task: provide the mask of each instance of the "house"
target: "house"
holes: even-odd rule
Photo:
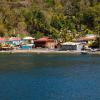
[[[54,40],[47,37],[43,37],[43,38],[38,39],[34,41],[35,47],[37,48],[38,47],[45,48],[54,49],[56,45],[56,42]]]
[[[0,43],[7,41],[6,40],[6,38],[2,37],[0,37]]]
[[[18,37],[13,37],[9,38],[8,42],[11,44],[15,45],[16,46],[20,45],[20,43],[21,39]]]
[[[25,50],[32,49],[34,46],[35,48],[34,41],[35,38],[28,36],[24,38],[23,39],[21,45],[21,49]]]
[[[83,37],[81,37],[76,40],[78,42],[84,43],[84,46],[86,49],[90,47],[88,46],[90,46],[96,41],[97,37],[98,36],[91,34],[89,34]]]
[[[96,40],[96,35],[89,34],[83,37],[78,38],[77,41],[81,42],[85,42],[94,41]]]

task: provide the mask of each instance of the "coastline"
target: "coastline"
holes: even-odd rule
[[[41,49],[33,49],[31,50],[14,50],[4,51],[0,51],[0,54],[22,54],[27,53],[25,54],[29,53],[32,54],[30,53],[35,54],[74,54],[78,55],[83,54],[96,55],[100,55],[100,51],[90,52],[92,51],[87,52],[89,51],[61,51],[55,50]]]
[[[0,53],[9,54],[18,54],[22,53],[20,54],[26,53],[27,55],[27,53],[40,54],[80,54],[80,52],[72,51],[63,51],[49,50],[42,50],[36,49],[34,50],[14,50],[4,51],[0,51]]]

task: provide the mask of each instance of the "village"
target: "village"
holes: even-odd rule
[[[53,53],[51,52],[62,53],[82,53],[84,54],[88,52],[88,53],[93,52],[97,52],[97,51],[99,52],[100,51],[99,47],[99,43],[97,42],[97,38],[98,39],[96,35],[90,34],[86,35],[86,36],[75,39],[73,41],[65,42],[59,41],[55,39],[48,37],[44,36],[46,37],[42,37],[38,39],[33,38],[35,37],[27,36],[23,38],[17,37],[4,38],[6,37],[0,37],[0,52],[10,52],[23,53],[32,52],[39,53],[43,52],[41,53],[46,52],[47,54],[47,52],[51,53],[49,52]]]

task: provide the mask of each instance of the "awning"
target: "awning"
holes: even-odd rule
[[[8,40],[13,41],[19,41],[22,40],[18,37],[12,37]]]
[[[22,39],[27,40],[32,40],[36,38],[31,37],[26,37]]]

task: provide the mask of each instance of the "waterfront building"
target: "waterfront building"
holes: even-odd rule
[[[61,43],[60,50],[64,51],[68,50],[81,51],[83,48],[83,44],[81,43],[69,42],[64,42],[66,43]]]
[[[46,37],[42,37],[44,38],[40,38],[34,41],[36,49],[37,48],[39,47],[42,48],[55,49],[55,48],[57,44],[54,39],[53,39]]]

